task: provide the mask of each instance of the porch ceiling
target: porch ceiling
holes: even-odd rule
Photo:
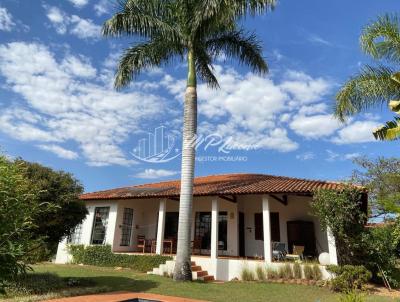
[[[285,177],[260,174],[225,174],[223,175],[216,175],[200,177],[196,177],[194,181],[194,188],[193,192],[194,196],[214,196],[254,194],[312,194],[314,190],[322,188],[329,189],[338,189],[343,188],[343,183]],[[179,197],[180,189],[180,180],[175,180],[156,183],[152,183],[134,186],[113,189],[83,194],[79,197],[83,200],[122,199],[149,198],[174,198]]]

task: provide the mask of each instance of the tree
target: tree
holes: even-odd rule
[[[238,58],[241,63],[250,67],[254,72],[263,73],[267,72],[267,65],[262,56],[262,49],[254,34],[249,34],[237,26],[236,22],[238,18],[243,17],[248,13],[256,14],[266,11],[274,7],[275,0],[211,0],[207,1],[189,0],[184,1],[180,0],[125,0],[120,2],[120,10],[103,25],[103,35],[108,36],[139,36],[147,40],[126,49],[120,59],[115,80],[115,88],[120,89],[126,86],[145,69],[166,64],[176,58],[187,63],[188,68],[184,107],[181,172],[181,186],[178,231],[178,242],[174,276],[174,280],[191,280],[190,243],[191,214],[192,208],[196,133],[197,129],[197,76],[211,87],[218,88],[218,82],[213,72],[212,64],[215,58],[222,53],[229,58]]]
[[[71,174],[61,171],[55,171],[48,167],[43,166],[37,163],[28,162],[18,158],[15,163],[24,167],[23,171],[26,177],[32,181],[41,192],[37,199],[37,203],[47,203],[53,205],[52,210],[45,213],[38,213],[34,218],[34,222],[36,226],[34,233],[36,237],[45,239],[41,250],[35,256],[40,257],[32,260],[45,260],[49,256],[55,254],[59,241],[64,237],[70,235],[74,228],[86,217],[87,211],[84,202],[79,199],[79,195],[84,192],[82,185]]]
[[[319,218],[321,226],[324,230],[330,229],[335,240],[337,251],[339,264],[359,264],[353,261],[362,260],[358,257],[362,252],[362,245],[361,238],[364,231],[364,225],[367,219],[362,200],[362,192],[360,189],[350,185],[346,185],[342,190],[319,189],[314,194],[311,206],[313,214]]]
[[[395,66],[386,66],[381,64],[374,66],[366,65],[362,68],[360,73],[354,76],[346,83],[343,86],[336,96],[335,115],[343,122],[347,117],[376,106],[387,103],[392,111],[398,114],[400,113],[400,72],[395,70],[400,62],[400,21],[396,15],[385,15],[380,17],[374,22],[364,28],[360,40],[362,50],[368,55],[379,61],[387,61]],[[376,139],[387,140],[397,139],[400,135],[400,117],[395,117],[394,121],[389,121],[383,126],[373,131],[373,133]]]
[[[400,159],[396,158],[389,158],[379,157],[376,159],[369,159],[365,157],[355,158],[354,163],[358,165],[361,169],[353,171],[352,181],[366,187],[368,190],[370,213],[370,218],[374,218],[393,219],[396,215],[400,214]]]
[[[23,260],[31,251],[42,244],[42,238],[34,235],[34,232],[37,228],[34,218],[51,210],[50,204],[39,202],[40,191],[25,175],[25,168],[21,163],[8,161],[4,156],[0,156],[0,254],[0,290],[2,290],[4,285],[4,281],[8,280],[25,271],[28,267]]]

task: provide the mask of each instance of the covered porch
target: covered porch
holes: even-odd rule
[[[337,263],[334,241],[327,233],[322,231],[317,218],[310,214],[310,208],[311,196],[296,194],[253,194],[251,195],[227,195],[194,197],[191,221],[191,247],[193,256],[208,259],[244,259],[261,260],[268,263],[288,260],[284,257],[277,257],[277,253],[284,249],[286,253],[293,255],[299,247],[302,259],[316,259],[320,253],[325,252],[329,253],[331,263]],[[119,200],[115,220],[115,231],[113,235],[113,252],[161,254],[175,255],[176,251],[177,235],[179,214],[179,202],[177,198],[165,198],[155,199],[144,199]]]

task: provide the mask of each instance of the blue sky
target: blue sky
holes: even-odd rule
[[[103,0],[24,1],[20,0],[2,0],[0,6],[0,146],[7,155],[37,162],[73,173],[89,191],[180,177],[180,135],[182,116],[182,96],[185,85],[185,65],[177,61],[171,65],[147,71],[128,88],[117,93],[112,87],[113,76],[119,55],[124,48],[133,43],[136,39],[105,39],[100,36],[101,25],[116,10],[111,1]],[[396,156],[399,147],[397,142],[375,142],[371,130],[392,117],[386,108],[378,109],[354,117],[346,124],[341,124],[332,118],[331,113],[335,94],[340,86],[348,77],[357,72],[362,64],[371,62],[359,49],[358,40],[362,27],[382,13],[400,11],[398,0],[374,1],[370,0],[336,1],[280,1],[273,13],[244,20],[243,27],[256,32],[262,42],[270,70],[269,75],[261,77],[250,73],[247,69],[221,57],[217,59],[214,66],[220,82],[221,90],[211,90],[203,84],[199,84],[199,132],[204,142],[198,146],[197,175],[239,172],[264,173],[309,178],[339,180],[348,177],[353,169],[352,158],[359,156]],[[141,141],[161,125],[172,140],[162,160],[136,154]]]

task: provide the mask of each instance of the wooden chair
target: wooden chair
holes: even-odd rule
[[[301,260],[303,259],[303,255],[305,247],[306,246],[294,245],[293,246],[293,254],[286,254],[285,258],[291,260]]]
[[[192,244],[192,254],[197,255],[201,255],[202,249],[201,250],[202,238],[200,237],[195,237],[193,241],[191,242]],[[197,249],[198,253],[196,254],[195,252]]]
[[[146,240],[144,235],[138,235],[137,238],[137,247],[139,252],[145,253],[146,247]]]

